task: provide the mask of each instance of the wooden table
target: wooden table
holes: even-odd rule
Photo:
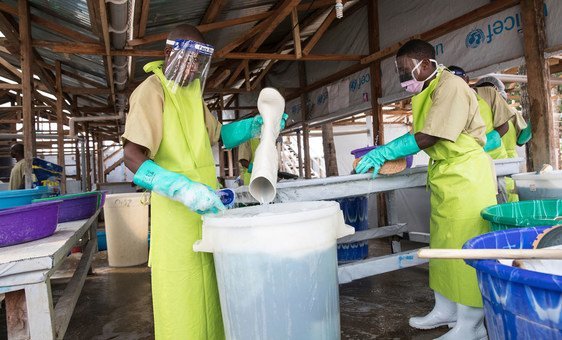
[[[9,339],[62,339],[65,333],[91,264],[93,256],[97,249],[97,219],[100,209],[89,220],[81,220],[59,224],[54,234],[50,237],[18,245],[7,247],[0,249],[0,294],[5,293],[8,334]],[[75,272],[57,303],[53,307],[50,278],[68,255],[71,249],[81,238],[84,245],[83,255]]]

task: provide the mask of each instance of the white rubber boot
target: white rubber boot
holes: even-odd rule
[[[488,339],[487,335],[487,331],[484,325],[484,313],[483,308],[478,308],[457,304],[458,317],[456,325],[451,330],[437,340],[455,340],[459,339],[466,340],[483,340]]]
[[[409,325],[414,328],[418,329],[427,330],[447,325],[450,328],[454,326],[457,319],[457,304],[449,300],[445,297],[435,291],[435,305],[432,311],[427,315],[423,317],[411,317],[409,320]]]

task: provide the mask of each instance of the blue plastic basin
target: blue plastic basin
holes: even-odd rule
[[[476,269],[480,289],[483,297],[485,314],[489,339],[562,339],[562,276],[553,275],[530,271],[502,264],[495,260],[466,260],[467,263]],[[536,237],[549,227],[529,227],[531,228],[514,229],[492,232],[469,240],[463,247],[469,249],[530,249]]]
[[[48,187],[44,186],[40,186],[33,189],[10,190],[6,191],[0,191],[0,209],[5,209],[24,205],[31,204],[33,199],[41,198],[48,195],[49,191]]]

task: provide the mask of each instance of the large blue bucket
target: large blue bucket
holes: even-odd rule
[[[356,231],[359,231],[368,229],[368,196],[357,196],[355,197],[351,197],[339,199],[337,200],[344,215],[346,224],[354,227]],[[338,244],[337,251],[338,262],[342,263],[365,259],[368,255],[368,244],[366,240],[361,242],[357,242],[341,244]]]
[[[562,339],[562,276],[551,275],[500,264],[497,260],[466,260],[467,263],[476,269],[480,288],[482,294],[489,339]],[[549,227],[531,227],[526,228],[492,232],[472,239],[465,244],[463,248],[472,249],[530,249],[536,237]]]

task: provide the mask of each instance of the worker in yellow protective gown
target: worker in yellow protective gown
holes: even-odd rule
[[[153,73],[131,94],[129,111],[123,137],[126,166],[135,174],[134,183],[152,191],[151,202],[151,245],[149,261],[152,271],[152,295],[156,339],[225,339],[212,254],[192,252],[193,243],[201,238],[201,214],[214,213],[225,208],[214,191],[217,187],[216,168],[210,144],[221,138],[226,148],[235,147],[246,141],[259,136],[262,122],[255,117],[221,126],[210,113],[202,100],[203,88],[213,51],[212,46],[206,45],[200,32],[192,25],[180,25],[169,34],[165,49],[165,60],[148,63],[143,69],[148,73]]]
[[[240,166],[240,178],[242,178],[244,185],[248,186],[250,182],[253,166],[253,162],[256,150],[260,142],[259,138],[251,139],[251,140],[240,145],[238,149],[238,159]]]
[[[433,45],[417,39],[404,44],[397,53],[396,64],[402,87],[409,92],[415,94],[412,99],[413,133],[408,133],[370,152],[361,160],[355,171],[363,174],[373,167],[375,175],[386,161],[401,158],[423,150],[431,157],[428,169],[428,185],[431,191],[430,248],[460,249],[467,240],[489,231],[489,224],[479,216],[483,208],[496,204],[496,187],[493,165],[490,157],[484,151],[486,126],[479,114],[477,97],[465,82],[437,64]],[[434,309],[426,316],[410,318],[411,327],[429,329],[445,325],[455,326],[441,339],[483,339],[487,337],[481,298],[475,271],[461,260],[429,260],[430,287],[434,290],[436,302]]]
[[[506,133],[502,135],[502,143],[506,151],[507,157],[505,158],[515,158],[519,157],[516,150],[516,146],[522,146],[528,142],[532,137],[531,129],[531,125],[527,124],[520,111],[512,110],[514,114],[508,122],[508,128]],[[492,88],[496,90],[504,100],[507,100],[507,94],[505,91],[505,86],[502,81],[495,77],[491,76],[480,78],[476,83],[474,88],[478,91],[482,91],[479,89]],[[519,201],[514,182],[510,177],[504,177],[505,189],[499,191],[505,191],[507,194],[506,202],[515,202]]]
[[[504,159],[511,158],[507,153],[505,140],[509,142],[510,146],[515,154],[515,139],[511,144],[511,132],[508,136],[509,131],[514,132],[512,121],[517,120],[516,111],[510,107],[503,97],[505,93],[503,83],[493,77],[485,77],[484,80],[488,79],[492,79],[500,83],[502,87],[502,92],[498,91],[497,87],[490,83],[489,81],[485,82],[479,81],[474,89],[476,91],[479,105],[480,113],[486,125],[486,133],[487,141],[484,150],[494,159]],[[498,178],[498,184],[499,188],[498,199],[499,203],[518,201],[514,181],[509,177]],[[456,66],[449,66],[448,69],[454,74],[462,78],[468,84],[470,79],[463,68]],[[523,119],[523,129],[527,126]]]

